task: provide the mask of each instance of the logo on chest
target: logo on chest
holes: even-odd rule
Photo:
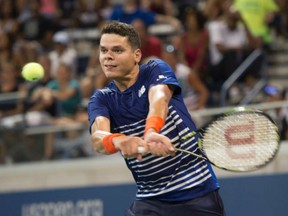
[[[139,89],[138,94],[139,98],[140,97],[145,93],[146,89],[144,85],[140,88],[142,89]]]

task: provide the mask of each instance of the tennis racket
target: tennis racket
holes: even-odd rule
[[[248,110],[244,109],[240,111],[238,110],[223,114],[210,122],[205,127],[193,132],[187,134],[180,140],[183,142],[188,142],[197,134],[201,135],[198,144],[201,154],[197,154],[180,148],[176,148],[176,151],[180,151],[184,153],[190,154],[207,161],[217,167],[228,171],[245,172],[256,170],[268,164],[276,155],[280,146],[279,131],[276,125],[269,115],[261,111],[255,110]]]

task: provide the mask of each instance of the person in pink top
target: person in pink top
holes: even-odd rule
[[[208,32],[205,27],[206,20],[202,12],[195,7],[187,7],[185,11],[185,22],[184,24],[186,29],[184,33],[175,39],[174,45],[177,50],[180,50],[182,56],[182,60],[194,71],[198,74],[201,79],[204,79],[205,75],[206,59],[208,43],[209,39]]]

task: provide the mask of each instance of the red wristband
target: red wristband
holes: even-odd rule
[[[165,120],[160,116],[151,116],[147,118],[146,123],[144,134],[150,129],[152,128],[157,132],[159,133],[161,129],[164,125],[165,124]]]
[[[109,134],[103,137],[102,142],[103,146],[108,153],[113,154],[117,152],[119,151],[115,148],[115,147],[112,141],[112,140],[114,137],[125,136],[124,134],[118,133],[111,133],[113,134]]]

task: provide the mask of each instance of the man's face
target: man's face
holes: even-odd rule
[[[113,34],[103,34],[100,41],[100,52],[99,59],[102,69],[105,74],[107,78],[114,79],[123,79],[128,78],[132,71],[137,69],[138,64],[141,59],[141,53],[139,49],[133,50],[129,43],[127,38],[119,35]]]

